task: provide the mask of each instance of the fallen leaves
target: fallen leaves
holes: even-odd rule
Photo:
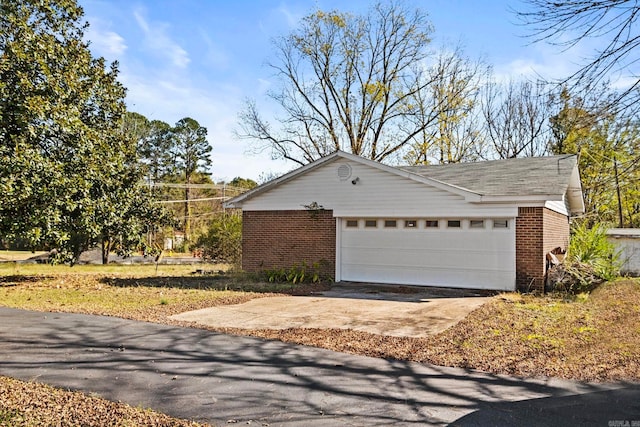
[[[640,375],[640,281],[627,279],[605,284],[586,299],[565,300],[562,296],[500,295],[473,312],[463,320],[440,334],[423,338],[388,337],[351,330],[295,328],[282,330],[248,330],[236,328],[209,328],[223,333],[256,336],[262,338],[313,346],[344,352],[382,358],[414,361],[439,365],[475,369],[498,374],[507,374],[524,377],[557,377],[588,381],[639,381]]]
[[[47,385],[33,382],[27,382],[0,376],[0,426],[34,426],[38,425],[57,426],[115,426],[166,427],[172,426],[181,427],[190,427],[207,426],[191,421],[178,419],[146,409],[135,408],[121,402],[112,402],[93,396],[89,396],[78,392],[61,390]]]
[[[384,336],[351,330],[296,328],[282,330],[225,328],[206,328],[227,334],[248,335],[374,357],[412,361],[481,370],[492,373],[531,377],[550,376],[589,381],[640,381],[640,280],[626,279],[604,284],[587,297],[579,296],[569,300],[559,296],[543,296],[503,294],[477,309],[460,322],[442,333],[424,338],[408,338]],[[39,276],[0,276],[0,299],[3,305],[46,311],[61,311],[111,315],[130,319],[194,327],[202,326],[170,320],[170,315],[216,305],[237,304],[253,299],[275,295],[274,290],[255,283],[228,282],[210,277],[137,277],[91,274]],[[164,415],[136,409],[77,393],[60,391],[49,387],[0,377],[0,425],[96,425],[189,426],[198,424],[168,418]],[[302,294],[322,289],[318,286],[283,290],[282,292]]]

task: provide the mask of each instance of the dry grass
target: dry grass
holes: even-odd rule
[[[19,261],[26,260],[33,257],[46,254],[47,252],[42,251],[34,252],[22,251],[18,251],[0,250],[0,261]]]
[[[221,284],[221,289],[212,288],[200,277],[160,277],[151,279],[93,274],[70,274],[62,276],[10,276],[0,279],[0,300],[4,306],[41,311],[82,313],[113,316],[132,319],[162,322],[169,316],[186,311],[224,304],[233,304],[245,302],[253,298],[273,295],[269,293],[246,292],[228,290],[230,285]]]
[[[157,266],[154,264],[136,264],[132,265],[112,264],[105,265],[97,264],[81,264],[70,267],[67,265],[58,265],[23,263],[6,262],[0,264],[0,277],[12,276],[53,276],[76,275],[90,274],[91,275],[107,275],[111,274],[120,277],[179,277],[188,276],[197,269],[201,269],[209,271],[227,271],[230,267],[225,264],[199,264],[195,265],[185,264],[161,264]],[[0,251],[0,259],[4,254],[8,251]]]
[[[640,284],[640,280],[622,279],[603,285],[588,296],[566,299],[560,296],[539,296],[512,294],[500,295],[473,312],[456,325],[441,333],[427,338],[406,338],[383,336],[349,330],[292,329],[282,330],[247,330],[224,328],[214,329],[222,332],[256,336],[368,356],[422,362],[445,366],[459,367],[524,377],[557,377],[587,381],[640,381]]]
[[[74,267],[38,265],[19,266],[22,270],[17,274],[9,267],[0,265],[0,304],[9,307],[52,312],[70,312],[112,316],[145,321],[166,322],[169,316],[187,311],[220,305],[237,304],[256,298],[272,296],[283,293],[306,292],[305,287],[293,287],[289,285],[250,282],[245,276],[232,274],[200,275],[191,274],[197,269],[208,271],[224,271],[221,265],[197,266],[161,266],[158,272],[151,266],[121,266],[115,265],[99,266],[80,266]]]
[[[228,333],[257,336],[363,355],[477,369],[489,372],[527,377],[553,376],[571,379],[593,381],[640,380],[640,280],[623,279],[603,285],[590,295],[569,299],[558,296],[539,296],[512,294],[499,295],[448,330],[428,338],[411,338],[389,337],[348,330],[334,330],[297,328],[285,330],[253,330],[209,328]],[[44,311],[60,311],[110,315],[132,319],[195,326],[169,320],[168,316],[181,312],[217,305],[239,303],[254,298],[292,292],[291,286],[251,283],[241,276],[227,275],[193,276],[194,266],[170,268],[156,272],[151,267],[93,267],[58,271],[46,266],[31,266],[18,273],[10,269],[0,270],[0,305]],[[23,405],[6,407],[7,380],[3,379],[0,384],[0,427],[4,416],[20,419],[29,406],[32,410],[38,399],[26,399]],[[10,383],[30,395],[38,385]],[[298,287],[295,293],[304,294],[318,287]],[[139,423],[134,425],[174,425],[168,424]],[[67,399],[83,399],[79,393]],[[16,423],[7,425],[38,425]],[[80,422],[70,425],[86,425]]]
[[[499,298],[475,312],[453,329],[433,338],[433,347],[423,357],[435,363],[448,362],[454,366],[466,366],[494,372],[531,376],[552,376],[591,381],[640,380],[640,284],[639,280],[619,280],[602,286],[589,295],[583,295],[571,300],[566,300],[559,297],[545,297]],[[456,354],[453,360],[442,359],[441,350],[453,350]]]
[[[0,426],[106,426],[193,427],[206,425],[174,418],[152,411],[132,407],[126,404],[112,402],[96,397],[90,396],[77,392],[65,391],[42,384],[31,382],[26,382],[0,376]]]
[[[195,270],[215,271],[224,270],[225,266],[214,265],[182,266],[160,266],[157,273],[154,266],[76,266],[72,268],[61,266],[0,264],[0,305],[40,311],[96,314],[163,323],[171,323],[167,317],[178,313],[217,305],[242,303],[251,299],[279,295],[283,292],[292,293],[308,293],[305,285],[294,289],[289,285],[257,283],[249,282],[242,275],[192,275]],[[34,426],[45,425],[80,426],[196,426],[201,424],[175,419],[162,414],[100,399],[75,392],[66,391],[40,384],[24,382],[0,376],[0,426]]]

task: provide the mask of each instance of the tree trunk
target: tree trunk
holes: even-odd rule
[[[105,239],[103,239],[101,243],[101,252],[102,264],[104,265],[108,264],[109,260],[110,244],[109,240]]]
[[[618,206],[618,210],[619,228],[624,228],[624,220],[622,207],[621,196],[619,181],[617,164],[617,160],[616,156],[613,157],[614,167],[615,182],[617,198]]]

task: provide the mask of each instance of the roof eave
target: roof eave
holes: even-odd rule
[[[544,195],[529,195],[525,196],[503,195],[485,195],[477,202],[482,203],[517,203],[538,202],[543,203],[549,201],[563,201],[563,194],[546,194]]]
[[[572,171],[567,189],[567,195],[570,211],[572,215],[577,215],[585,213],[585,208],[584,199],[579,170],[577,163]]]

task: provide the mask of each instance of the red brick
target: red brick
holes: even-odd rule
[[[335,267],[336,221],[331,210],[309,211],[301,211],[290,210],[286,211],[243,211],[242,266],[245,271],[256,272],[273,268],[287,268],[304,263],[310,266],[315,263],[320,263],[322,275],[334,277]]]
[[[516,222],[516,286],[519,291],[543,290],[546,270],[546,253],[557,247],[566,249],[569,239],[569,222],[566,216],[542,207],[521,207]]]
[[[242,266],[245,271],[256,272],[266,269],[288,267],[305,262],[309,265],[317,262],[321,264],[323,274],[333,277],[335,272],[336,238],[336,221],[331,210],[324,210],[316,212],[287,210],[289,211],[243,211],[243,253]],[[569,240],[569,222],[566,216],[542,207],[521,207],[516,220],[516,288],[521,291],[543,290],[546,270],[546,253],[558,246],[565,250]]]

